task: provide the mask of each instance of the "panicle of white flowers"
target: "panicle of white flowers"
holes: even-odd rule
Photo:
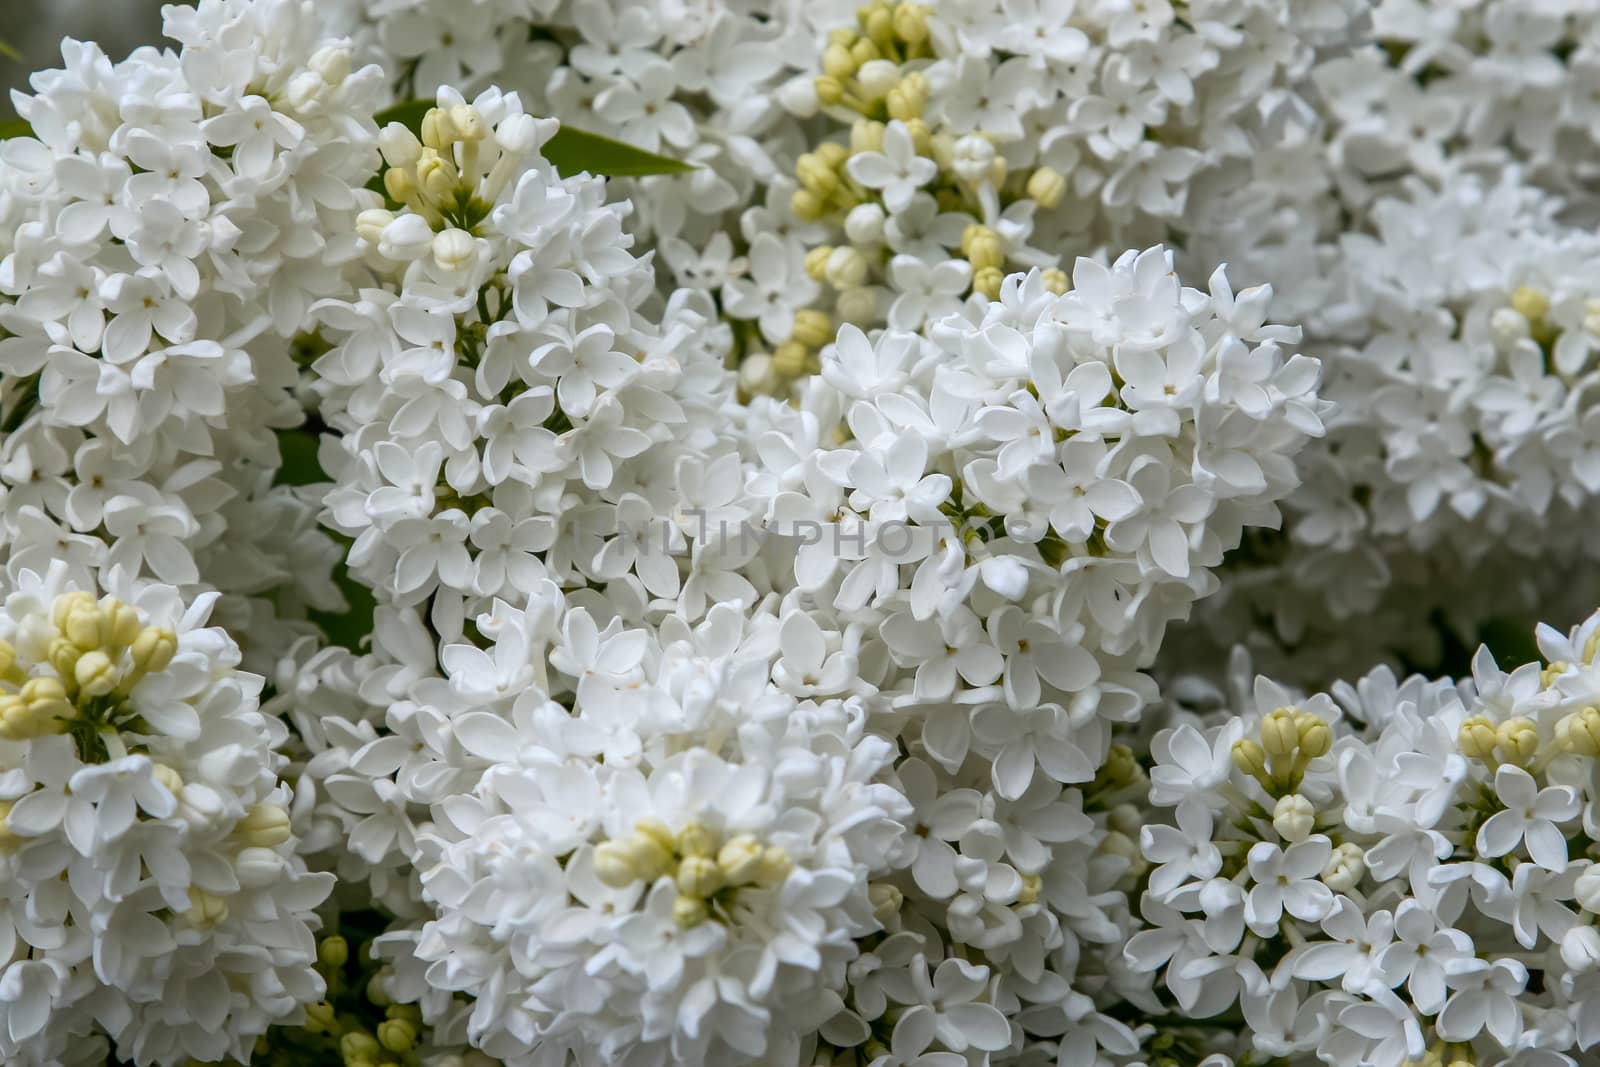
[[[272,479],[280,461],[274,431],[302,422],[295,353],[286,340],[301,330],[312,300],[346,290],[346,269],[361,251],[348,221],[371,194],[362,188],[377,156],[371,112],[382,86],[379,68],[354,69],[349,42],[323,39],[313,4],[290,1],[205,0],[194,8],[171,7],[165,29],[182,47],[165,53],[146,47],[114,65],[93,44],[63,43],[64,69],[34,75],[34,94],[16,97],[33,134],[5,141],[0,178],[5,257],[0,262],[4,438],[0,445],[0,536],[9,577],[63,560],[79,584],[91,584],[95,567],[116,567],[190,590],[222,589],[221,612],[264,664],[294,637],[293,603],[334,610],[342,604],[328,577],[338,548],[315,528],[315,502]]]
[[[1595,759],[1600,753],[1599,613],[1566,633],[1541,626],[1537,642],[1544,659],[1505,670],[1483,649],[1463,682],[1397,676],[1386,668],[1309,698],[1259,676],[1248,686],[1248,660],[1241,654],[1233,665],[1237,691],[1225,708],[1180,712],[1180,723],[1155,733],[1150,745],[1150,801],[1172,820],[1141,829],[1141,854],[1150,867],[1141,907],[1148,926],[1127,943],[1127,961],[1138,970],[1158,973],[1165,994],[1187,1015],[1209,1016],[1237,1004],[1249,1025],[1249,1048],[1257,1055],[1390,1065],[1425,1062],[1513,1063],[1535,1053],[1565,1064],[1600,1040],[1595,1024],[1600,985],[1600,936],[1594,928],[1600,885]]]
[[[104,1058],[108,1036],[119,1058],[139,1064],[247,1059],[256,1037],[322,996],[322,980],[313,972],[315,908],[329,893],[332,875],[307,873],[290,823],[291,789],[281,777],[284,722],[258,710],[262,678],[239,670],[239,650],[225,630],[206,625],[216,593],[186,602],[171,585],[131,585],[115,570],[85,589],[59,561],[42,577],[30,571],[6,588],[0,623],[0,979],[0,1055],[8,1064],[43,1065]]]

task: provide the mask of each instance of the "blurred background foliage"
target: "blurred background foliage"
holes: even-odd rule
[[[60,66],[60,41],[64,37],[98,41],[113,60],[121,59],[137,46],[160,40],[162,0],[0,0],[0,39],[6,47],[0,58],[0,72],[6,91],[0,103],[0,120],[16,116],[9,91],[27,87],[28,76],[35,70]]]

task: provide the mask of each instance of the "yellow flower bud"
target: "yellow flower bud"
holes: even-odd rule
[[[975,272],[991,267],[998,268],[1003,266],[1006,258],[999,236],[990,231],[976,237],[970,242],[967,257]]]
[[[456,179],[453,166],[434,149],[426,149],[416,168],[417,184],[423,195],[430,200],[437,202],[446,200],[452,192]]]
[[[67,639],[86,651],[100,648],[103,642],[100,609],[92,603],[86,606],[76,606],[68,612],[59,629]]]
[[[282,807],[268,803],[259,803],[252,806],[234,828],[233,835],[247,847],[273,848],[287,841],[292,836],[288,813]]]
[[[927,23],[928,9],[921,5],[903,1],[894,8],[892,19],[893,31],[900,40],[913,45],[920,44],[928,38],[929,32]]]
[[[659,819],[651,818],[636,820],[635,827],[635,832],[652,841],[664,851],[670,854],[676,847],[676,836],[666,824]]]
[[[481,113],[473,105],[464,104],[453,107],[450,111],[450,118],[455,141],[476,142],[486,139],[489,134],[489,128]]]
[[[703,898],[709,897],[716,893],[723,885],[721,872],[716,860],[703,856],[692,856],[681,861],[678,867],[676,882],[680,891],[686,895]]]
[[[816,153],[807,153],[800,156],[796,168],[796,175],[804,188],[823,198],[832,194],[839,184],[838,176],[835,170],[828,166]]]
[[[755,879],[763,885],[776,885],[785,881],[793,869],[794,864],[787,852],[779,847],[770,845],[763,848]]]
[[[717,865],[726,884],[738,886],[754,881],[760,868],[761,858],[761,846],[754,836],[740,833],[724,844],[717,854]]]
[[[405,1053],[410,1051],[416,1043],[418,1029],[407,1019],[389,1019],[378,1024],[376,1032],[377,1039],[384,1049],[394,1053]]]
[[[929,88],[926,78],[920,73],[914,72],[903,76],[887,96],[887,106],[891,118],[906,121],[922,117],[929,98]]]
[[[1017,905],[1030,905],[1038,902],[1042,889],[1042,878],[1037,874],[1026,874],[1022,876],[1022,887],[1017,900]]]
[[[10,676],[16,667],[16,653],[14,648],[8,641],[0,640],[0,677]]]
[[[692,821],[676,834],[675,849],[681,857],[712,857],[715,853],[719,837],[701,822]]]
[[[838,105],[845,99],[846,93],[844,84],[840,79],[826,75],[821,75],[815,79],[814,88],[818,101],[825,105]]]
[[[865,256],[858,250],[850,246],[838,246],[833,249],[825,264],[824,275],[827,282],[838,289],[852,289],[865,284],[868,278],[870,266]]]
[[[1005,276],[1003,270],[997,267],[986,267],[975,272],[972,284],[973,291],[981,295],[988,300],[993,301],[998,299]]]
[[[904,123],[905,127],[912,140],[913,146],[918,155],[931,158],[932,152],[932,137],[931,130],[926,121],[920,118],[912,118]]]
[[[120,676],[116,666],[104,651],[97,649],[80,655],[74,666],[74,678],[82,696],[91,698],[107,695],[115,689]]]
[[[825,279],[827,264],[834,250],[832,246],[823,245],[812,248],[805,254],[804,267],[807,274],[812,280],[820,282]]]
[[[376,208],[360,212],[356,220],[356,228],[358,236],[369,245],[375,246],[380,242],[384,229],[395,221],[395,215],[386,209]],[[384,179],[387,185],[387,173]],[[399,173],[394,170],[388,173]]]
[[[189,922],[196,926],[212,926],[225,920],[228,914],[228,903],[220,896],[192,886],[189,890],[190,910],[185,914]]]
[[[870,119],[858,119],[852,124],[850,136],[850,154],[881,151],[884,143],[885,124]]]
[[[826,75],[841,82],[853,76],[858,66],[847,44],[837,42],[828,44],[823,54],[822,67]]]
[[[869,884],[869,901],[876,917],[881,924],[887,925],[890,920],[898,914],[903,904],[903,894],[898,888],[888,883],[878,882]]]
[[[312,1033],[332,1032],[336,1024],[336,1013],[334,1007],[328,1002],[324,1000],[306,1006],[305,1010],[306,1016],[305,1028]]]
[[[417,197],[418,188],[414,175],[409,169],[391,167],[384,172],[383,181],[387,197],[398,203],[408,203]]]
[[[1065,272],[1057,268],[1048,268],[1041,272],[1041,279],[1046,289],[1051,292],[1058,295],[1064,294],[1070,287],[1070,279]]]
[[[851,56],[859,66],[883,58],[883,53],[873,41],[866,38],[860,38],[851,46],[850,51]]]
[[[1536,755],[1539,745],[1539,737],[1536,724],[1530,719],[1523,717],[1515,717],[1500,724],[1496,731],[1496,737],[1500,751],[1507,760],[1519,764],[1526,764]]]
[[[47,648],[46,657],[50,665],[61,678],[70,679],[74,677],[74,671],[77,660],[82,654],[82,650],[64,637],[51,638]]]
[[[339,1043],[339,1051],[346,1061],[361,1059],[375,1059],[381,1051],[380,1043],[372,1035],[358,1031],[353,1031],[342,1036]]]
[[[837,171],[848,159],[851,151],[843,144],[831,141],[827,141],[817,146],[812,154],[831,170]]]
[[[1495,724],[1485,716],[1479,715],[1471,717],[1464,721],[1458,731],[1458,747],[1461,753],[1467,757],[1487,761],[1492,760],[1497,740]]]
[[[36,718],[29,710],[25,701],[13,695],[0,694],[0,738],[11,740],[26,740],[41,732]]]
[[[1234,766],[1243,773],[1253,778],[1260,780],[1266,776],[1266,754],[1261,745],[1250,739],[1241,739],[1232,746],[1231,755]]]
[[[135,673],[140,676],[161,672],[170,664],[177,651],[177,636],[173,630],[151,626],[143,629],[134,641],[130,650],[130,655]]]
[[[136,640],[141,628],[137,609],[115,598],[108,598],[100,607],[102,641],[112,648],[118,650],[128,647]]]
[[[771,370],[778,377],[785,380],[798,378],[806,374],[810,358],[810,349],[796,341],[787,341],[777,346],[772,355]]]
[[[800,188],[792,192],[790,204],[792,214],[800,221],[811,222],[822,218],[830,211],[826,200],[808,189]]]
[[[176,797],[181,794],[184,784],[179,772],[170,766],[160,762],[153,764],[152,775],[156,781]]]
[[[324,939],[318,944],[317,953],[319,962],[328,967],[333,968],[343,967],[348,960],[349,954],[348,942],[341,936],[335,935]]]
[[[1307,712],[1299,712],[1295,717],[1299,749],[1302,757],[1315,758],[1325,754],[1330,750],[1332,742],[1332,732],[1325,720],[1315,714]]]
[[[1066,180],[1056,169],[1046,166],[1037,168],[1029,177],[1026,186],[1027,195],[1045,209],[1053,209],[1059,205],[1065,194],[1067,186]]]
[[[971,223],[966,226],[962,234],[960,247],[963,256],[970,256],[974,243],[988,237],[997,237],[992,230],[980,223]]]
[[[426,146],[437,151],[446,150],[454,139],[451,119],[447,110],[432,107],[425,115],[421,127],[421,139]]]
[[[1566,750],[1585,756],[1600,756],[1600,709],[1591,705],[1562,719],[1558,724],[1557,731],[1558,740]]]
[[[1279,798],[1274,808],[1272,823],[1276,831],[1285,841],[1293,843],[1305,840],[1312,832],[1315,826],[1316,812],[1309,800],[1298,793],[1292,793]]]
[[[796,312],[791,332],[791,340],[810,348],[819,348],[834,340],[834,327],[830,316],[824,311],[813,309],[803,309]]]
[[[613,889],[622,889],[632,884],[639,877],[633,867],[631,851],[627,844],[622,841],[611,840],[603,842],[596,847],[594,854],[594,864],[596,875],[602,883]]]
[[[1261,743],[1266,753],[1276,759],[1284,759],[1293,755],[1299,743],[1299,734],[1295,719],[1295,709],[1286,707],[1276,709],[1265,716],[1260,727]]]
[[[51,620],[57,630],[65,631],[67,618],[76,611],[97,609],[97,603],[92,594],[78,589],[58,596],[52,604]]]
[[[1548,297],[1539,291],[1526,286],[1521,286],[1514,290],[1510,299],[1511,307],[1531,322],[1542,319],[1547,313],[1550,306]]]
[[[709,919],[709,909],[704,900],[696,896],[681,895],[674,901],[673,912],[674,921],[680,928],[689,929]]]

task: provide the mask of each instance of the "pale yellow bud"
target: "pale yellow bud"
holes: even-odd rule
[[[380,242],[384,229],[395,221],[395,215],[386,209],[375,208],[362,211],[356,218],[356,228],[358,236],[369,245],[375,246]],[[389,171],[390,174],[401,173],[397,171]],[[387,186],[388,179],[386,174],[385,181]]]
[[[966,226],[962,234],[960,247],[963,256],[970,256],[972,248],[977,241],[992,237],[998,240],[997,235],[987,227],[979,223],[971,223]]]
[[[594,854],[594,864],[596,875],[602,883],[613,889],[622,889],[632,884],[638,877],[633,867],[631,851],[625,842],[612,840],[603,842],[596,847]]]
[[[716,860],[702,856],[692,856],[681,861],[678,867],[676,880],[679,890],[686,895],[704,898],[709,897],[723,887],[722,875]]]
[[[88,592],[76,590],[59,595],[52,604],[52,622],[58,630],[65,630],[67,618],[75,611],[97,609],[97,604],[94,597]]]
[[[1548,297],[1544,294],[1525,285],[1514,290],[1510,299],[1511,307],[1530,321],[1535,322],[1543,318],[1550,308]]]
[[[163,763],[154,763],[152,770],[152,774],[155,780],[176,797],[181,794],[184,784],[179,772],[170,766]]]
[[[339,1049],[347,1064],[351,1061],[360,1059],[375,1060],[381,1051],[381,1047],[373,1035],[358,1030],[346,1033],[340,1038]]]
[[[59,628],[65,637],[80,648],[86,650],[99,649],[103,643],[101,614],[98,605],[91,604],[87,606],[76,606],[68,612]]]
[[[220,896],[192,886],[189,891],[190,910],[185,914],[188,921],[197,926],[212,926],[225,920],[228,914],[228,903]]]
[[[282,807],[267,803],[260,803],[252,806],[234,828],[233,836],[247,847],[273,848],[287,841],[292,836],[288,813]]]
[[[0,694],[0,737],[9,740],[25,740],[34,736],[39,732],[36,718],[29,710],[25,701],[13,695]]]
[[[1057,268],[1048,268],[1041,272],[1041,279],[1046,289],[1051,292],[1058,295],[1066,293],[1070,287],[1070,280],[1068,275],[1063,271]]]
[[[14,648],[8,641],[0,640],[0,677],[11,675],[16,667],[16,653]]]
[[[384,1049],[394,1053],[408,1053],[417,1041],[417,1029],[411,1021],[401,1018],[392,1018],[378,1024],[376,1031],[377,1039]]]
[[[173,630],[151,626],[142,630],[131,646],[130,655],[135,671],[141,675],[162,672],[170,664],[177,651],[177,636]]]
[[[1022,887],[1017,900],[1018,905],[1030,905],[1038,902],[1042,889],[1042,878],[1037,874],[1026,874],[1021,877]]]
[[[1299,712],[1295,717],[1299,751],[1303,757],[1315,758],[1324,755],[1330,750],[1332,742],[1332,732],[1325,720],[1315,714],[1307,712]]]
[[[804,267],[807,274],[812,280],[820,282],[825,280],[828,262],[834,251],[833,246],[821,245],[808,250],[804,259]]]
[[[792,192],[790,203],[791,212],[798,220],[808,222],[817,221],[829,213],[829,206],[825,199],[809,189],[801,188]]]
[[[64,637],[52,638],[47,648],[46,657],[50,665],[59,676],[65,679],[71,679],[74,675],[75,664],[83,652],[80,648]]]
[[[1504,758],[1518,764],[1527,764],[1536,754],[1540,743],[1536,724],[1530,719],[1523,717],[1515,717],[1500,724],[1496,731],[1496,736],[1499,748]]]
[[[1235,767],[1248,776],[1259,779],[1266,775],[1266,754],[1261,745],[1250,739],[1240,739],[1231,747],[1231,756]]]
[[[1600,755],[1600,708],[1590,706],[1561,719],[1557,727],[1558,742],[1569,751],[1589,757]]]
[[[804,188],[825,199],[838,188],[839,180],[836,171],[825,163],[816,153],[806,153],[799,158],[796,168],[796,176]]]
[[[417,196],[418,187],[412,172],[406,169],[390,168],[384,172],[383,180],[386,193],[390,199],[398,203],[409,203]]]
[[[1114,806],[1108,814],[1107,821],[1108,828],[1128,836],[1136,838],[1139,834],[1144,821],[1144,815],[1136,805],[1125,802]]]
[[[450,228],[436,235],[431,244],[432,255],[435,263],[442,271],[455,272],[467,270],[475,264],[477,259],[477,244],[472,235],[458,228]]]
[[[838,295],[835,308],[836,313],[842,321],[862,326],[868,325],[878,319],[880,304],[877,290],[871,287],[865,286],[859,288],[847,290]]]
[[[489,135],[490,130],[481,113],[472,105],[462,104],[451,108],[450,117],[455,140],[467,142],[477,142],[486,139]]]
[[[766,885],[776,885],[784,882],[792,871],[794,866],[793,861],[786,851],[779,847],[770,845],[763,848],[756,873],[756,881]]]
[[[1266,753],[1276,759],[1284,759],[1293,755],[1299,743],[1299,734],[1295,719],[1295,709],[1286,707],[1277,709],[1267,714],[1263,719],[1260,727],[1261,743]]]
[[[709,908],[701,897],[681,895],[674,901],[673,912],[674,921],[680,928],[687,929],[697,926],[709,917]]]
[[[913,72],[900,78],[899,82],[887,95],[887,106],[891,118],[906,121],[922,117],[928,101],[930,92],[926,78],[920,73]]]
[[[860,38],[851,46],[850,51],[852,57],[859,66],[883,58],[883,53],[873,41],[865,38]]]
[[[423,195],[433,201],[438,202],[446,200],[452,192],[456,178],[453,167],[436,151],[430,148],[425,150],[416,168],[417,184]]]
[[[998,299],[1005,275],[1001,267],[984,267],[974,273],[972,284],[973,291],[981,295],[988,300],[993,301]]]
[[[336,1021],[336,1012],[332,1004],[324,1000],[306,1006],[305,1010],[306,1018],[305,1029],[314,1034],[323,1033],[332,1031]]]
[[[901,40],[912,45],[920,44],[928,38],[929,32],[927,23],[928,9],[922,5],[908,2],[901,2],[894,7],[892,18],[893,33]]]
[[[1037,169],[1030,175],[1026,184],[1027,195],[1045,209],[1053,209],[1059,205],[1065,194],[1067,187],[1066,179],[1058,171],[1046,166]]]
[[[858,119],[852,124],[850,136],[850,150],[852,154],[881,151],[883,147],[885,128],[883,123],[866,119]]]
[[[1471,717],[1464,721],[1458,731],[1458,747],[1462,754],[1468,757],[1487,761],[1492,760],[1497,740],[1495,724],[1485,716],[1479,715]]]
[[[1280,796],[1274,808],[1272,821],[1274,828],[1284,840],[1293,843],[1305,840],[1312,832],[1315,826],[1316,812],[1309,800],[1297,793]]]
[[[898,914],[903,904],[903,893],[892,884],[879,882],[869,884],[869,901],[873,909],[874,915],[881,924],[886,925]]]
[[[845,84],[839,79],[825,74],[815,79],[814,88],[817,99],[822,104],[831,106],[840,104],[846,96]]]
[[[869,276],[870,266],[865,256],[858,250],[851,246],[838,246],[833,249],[825,265],[824,276],[827,282],[837,289],[851,289],[864,285]]]
[[[989,230],[981,234],[968,243],[967,257],[975,272],[989,267],[998,268],[1003,266],[1006,258],[1003,246],[998,235]]]
[[[715,853],[719,836],[702,823],[693,820],[677,833],[675,840],[675,850],[681,857],[712,857]]]
[[[652,818],[639,819],[635,824],[635,832],[656,844],[661,850],[670,855],[676,847],[676,836],[666,824],[658,819]]]
[[[791,332],[791,340],[810,348],[820,348],[834,339],[833,321],[826,312],[814,309],[803,309],[796,312]]]
[[[135,641],[141,629],[138,611],[133,607],[115,598],[109,598],[100,606],[102,642],[112,649],[119,650],[127,647]]]
[[[1542,688],[1548,689],[1562,676],[1570,669],[1570,665],[1560,660],[1552,662],[1543,668],[1540,675]]]
[[[841,82],[854,76],[858,65],[847,44],[835,42],[828,45],[823,54],[822,66],[826,76]]]
[[[931,130],[927,123],[921,118],[912,118],[904,123],[907,131],[911,138],[914,148],[918,155],[931,158],[932,150],[932,137]]]
[[[857,72],[857,82],[862,98],[868,102],[875,102],[883,100],[897,87],[900,79],[900,71],[898,65],[886,59],[876,59],[863,64]]]
[[[452,122],[448,111],[436,107],[429,110],[425,115],[421,125],[421,139],[427,147],[439,152],[448,148],[455,138]]]
[[[333,968],[343,967],[349,956],[348,942],[341,936],[334,935],[324,939],[318,945],[318,960],[325,966]]]
[[[738,834],[724,844],[717,854],[717,865],[725,882],[730,885],[739,885],[754,882],[760,869],[762,850],[760,844],[751,834]]]
[[[81,696],[93,698],[111,693],[117,686],[119,675],[116,666],[105,652],[95,649],[80,656],[74,666],[74,678]]]
[[[1364,852],[1359,846],[1349,842],[1344,842],[1334,848],[1321,873],[1321,880],[1337,893],[1346,893],[1356,888],[1364,876],[1366,870]]]
[[[773,374],[784,380],[799,378],[807,373],[811,354],[806,346],[795,341],[787,341],[777,346],[772,355],[770,367]]]

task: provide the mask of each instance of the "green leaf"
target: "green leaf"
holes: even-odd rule
[[[326,612],[314,609],[308,610],[307,615],[324,633],[330,642],[356,652],[362,651],[362,642],[372,634],[375,601],[371,591],[351,576],[345,562],[342,558],[334,567],[333,579],[349,607],[343,612]],[[319,436],[306,427],[278,432],[281,462],[274,484],[294,486],[311,485],[330,481],[317,459]],[[326,531],[347,553],[351,543],[350,539],[331,531]]]
[[[540,151],[562,176],[571,176],[585,172],[607,177],[634,177],[683,173],[696,169],[693,164],[649,152],[610,138],[563,124]],[[420,135],[422,120],[435,104],[426,100],[414,100],[380,111],[375,118],[380,127],[397,121]]]
[[[19,118],[14,118],[7,120],[0,120],[0,140],[22,137],[33,136],[33,131],[30,124],[26,120]]]
[[[18,50],[7,41],[0,39],[0,56],[18,63],[23,62],[23,56]]]
[[[584,172],[610,177],[634,177],[684,173],[695,169],[693,164],[651,153],[616,140],[563,125],[543,147],[542,152],[560,174],[568,176]]]

